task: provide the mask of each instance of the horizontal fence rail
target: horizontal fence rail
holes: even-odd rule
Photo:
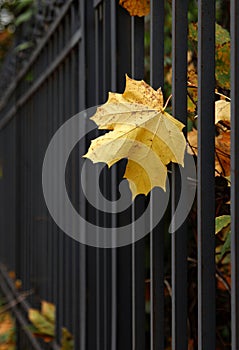
[[[21,299],[21,290],[17,292],[8,272],[13,271],[22,284],[21,289],[30,293],[12,308],[17,324],[17,349],[60,349],[63,327],[73,335],[75,350],[106,350],[221,349],[218,331],[218,275],[215,257],[215,101],[217,97],[215,93],[215,45],[216,41],[215,22],[217,1],[195,0],[150,0],[150,13],[145,17],[132,16],[116,1],[55,0],[46,2],[36,1],[35,17],[20,30],[16,40],[21,42],[26,32],[35,45],[21,55],[9,54],[0,73],[0,193],[2,200],[0,223],[0,290],[8,302]],[[189,179],[190,184],[197,188],[197,197],[192,205],[192,210],[181,226],[177,226],[177,208],[183,186],[180,167],[175,164],[168,166],[169,200],[163,217],[155,227],[154,222],[159,216],[158,192],[154,188],[148,196],[138,195],[129,208],[117,213],[107,213],[107,203],[96,196],[95,203],[99,210],[92,205],[85,194],[95,188],[88,169],[85,178],[81,177],[86,161],[82,156],[86,153],[92,139],[103,134],[95,129],[87,130],[93,108],[107,101],[109,91],[123,93],[125,86],[125,74],[136,80],[144,80],[155,89],[162,88],[165,99],[172,93],[168,108],[174,117],[187,126],[182,130],[187,138],[188,110],[188,65],[193,63],[198,76],[197,114],[193,121],[198,128],[197,163],[197,178]],[[133,223],[149,208],[150,232],[138,241],[121,247],[105,248],[90,246],[71,238],[56,224],[47,208],[42,187],[42,169],[45,155],[51,140],[60,127],[78,113],[84,130],[70,130],[64,136],[66,141],[76,134],[85,131],[85,136],[72,149],[65,170],[65,184],[73,208],[87,220],[78,227],[72,219],[72,228],[86,236],[91,234],[86,222],[95,224],[100,242],[100,227],[108,227],[114,233],[116,228]],[[231,51],[231,91],[218,91],[231,97],[231,287],[225,313],[231,314],[231,343],[224,348],[235,350],[239,347],[238,272],[238,156],[238,35],[239,8],[236,0],[231,0],[230,19]],[[42,299],[52,303],[56,306],[55,337],[53,342],[48,343],[34,337],[29,327],[28,311],[31,306],[39,309]],[[120,188],[126,164],[122,159],[110,169],[94,164],[94,172],[100,172],[98,184],[101,195],[109,201],[120,199]],[[65,150],[65,143],[55,153],[52,163],[53,172],[48,180],[54,195],[53,203],[60,217],[66,217],[66,204],[62,204],[64,195],[60,190],[60,173],[63,163],[61,156]],[[193,56],[188,38],[189,11],[193,13],[198,26],[196,44],[197,57]],[[138,233],[132,224],[130,234],[133,239]],[[146,218],[142,225],[149,227]],[[171,235],[168,230],[172,220]]]

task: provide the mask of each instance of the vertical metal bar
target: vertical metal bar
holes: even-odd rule
[[[132,245],[132,324],[133,329],[132,338],[132,346],[136,349],[145,349],[145,240],[144,238]],[[132,78],[139,79],[144,79],[144,18],[132,17],[131,20],[131,62],[132,66],[131,70]],[[133,221],[137,217],[137,213],[141,211],[141,208],[145,208],[145,198],[136,198],[134,205],[132,207],[132,215]],[[133,236],[136,233],[132,232]]]
[[[57,333],[59,339],[61,328],[64,324],[66,315],[65,312],[64,305],[66,301],[65,292],[66,286],[64,282],[65,277],[64,275],[65,255],[65,241],[64,232],[59,229],[58,234],[58,240],[57,244],[58,254],[58,284],[59,282],[58,289],[58,295],[57,310],[58,314],[57,321]],[[58,124],[58,128],[63,124],[64,120],[65,107],[64,100],[64,92],[65,78],[64,76],[65,66],[63,62],[59,67],[58,73],[59,75],[58,84],[58,91],[59,93],[57,102],[59,107]],[[61,23],[59,30],[60,30],[59,41],[59,45],[62,45],[64,34],[65,29]],[[59,212],[62,217],[64,213],[61,198],[61,193],[59,193],[59,200],[60,206],[58,203]],[[60,163],[62,160],[60,154],[61,150],[58,150],[57,155],[57,168],[60,167],[59,161]]]
[[[118,287],[117,280],[117,249],[112,249],[111,252],[111,341],[110,348],[116,350],[117,348],[117,291]],[[110,74],[111,82],[111,91],[116,91],[117,83],[117,66],[116,64],[117,60],[116,29],[116,2],[112,1],[110,3],[110,46],[111,52],[110,50],[111,57],[110,66],[111,70]],[[112,199],[115,200],[117,195],[116,192],[117,191],[114,187],[116,182],[117,176],[117,169],[112,171],[112,180],[111,185],[113,194],[112,195]],[[113,227],[117,227],[117,220],[115,216],[114,216],[111,223]]]
[[[150,350],[164,350],[164,223],[160,222],[157,226],[150,234]],[[152,87],[156,89],[164,86],[164,1],[160,0],[151,0],[150,7],[150,83]],[[153,203],[154,194],[152,193],[152,198],[151,215],[157,215],[157,210]]]
[[[132,343],[132,270],[130,269],[132,262],[132,248],[129,246],[117,248],[117,284],[119,292],[117,296],[117,343],[118,349],[133,350]],[[125,73],[130,72],[131,68],[131,39],[130,35],[125,35],[125,33],[131,33],[131,21],[130,16],[127,15],[126,11],[119,6],[116,7],[117,21],[117,75],[117,92],[123,92],[125,85]],[[123,224],[119,219],[118,225]],[[121,31],[123,27],[125,31]],[[120,220],[126,219],[125,217]]]
[[[112,324],[112,314],[111,310],[112,304],[112,287],[114,287],[112,283],[112,250],[108,249],[104,249],[104,257],[103,255],[104,263],[103,289],[104,299],[104,348],[111,350],[112,338],[111,330]],[[103,91],[102,97],[104,103],[107,98],[109,90],[111,92],[111,22],[110,18],[111,12],[111,1],[105,0],[103,4],[103,15],[102,19],[103,43],[102,61],[103,67]],[[110,186],[109,185],[108,177],[106,173],[103,179],[103,184],[104,196],[110,195],[111,196],[115,189]],[[112,223],[112,215],[110,218],[108,214],[104,214],[104,227],[111,227]],[[103,208],[104,213],[108,212],[104,204],[102,210]],[[111,176],[113,176],[112,169],[111,170]],[[107,169],[107,166],[104,168]]]
[[[140,18],[136,16],[131,18],[131,62],[132,66],[131,70],[132,76],[135,79],[143,79],[144,77],[144,18]]]
[[[85,60],[86,104],[87,107],[95,106],[96,101],[95,88],[96,84],[95,49],[96,44],[95,33],[95,19],[93,6],[92,2],[87,1],[85,4]],[[86,346],[90,349],[97,349],[97,334],[96,327],[97,327],[96,312],[96,249],[91,247],[87,247],[87,309],[86,313],[87,317],[87,323],[86,327],[87,333],[87,341]],[[87,219],[91,220],[92,215],[94,215],[86,206],[85,199],[82,195],[83,204],[86,208]],[[88,45],[90,41],[91,45]]]
[[[111,3],[109,0],[105,0],[103,4],[103,16],[102,20],[103,32],[103,82],[103,91],[102,102],[106,101],[108,97],[108,92],[110,91],[111,87],[111,70],[112,72],[111,63],[111,30]]]
[[[215,247],[215,231],[214,226],[215,216],[214,201],[215,197],[214,190],[214,140],[215,136],[214,115],[214,97],[215,79],[214,74],[215,68],[215,5],[214,1],[198,0],[198,350],[215,349]]]
[[[73,310],[71,309],[72,303],[72,274],[73,270],[72,261],[72,238],[64,234],[64,245],[65,255],[64,278],[64,282],[67,287],[65,289],[65,323],[70,331],[72,331],[72,314]],[[71,71],[70,67],[72,63],[71,62],[70,57],[66,57],[64,64],[65,69],[64,70],[64,97],[65,111],[64,120],[68,119],[72,116],[71,111],[71,97],[74,91],[71,91],[71,87],[70,82],[74,80],[74,76],[71,76]],[[71,201],[74,203],[74,194],[72,186],[72,174],[71,170],[73,159],[73,151],[70,157],[69,156],[68,165],[66,168],[66,173],[65,177]],[[67,135],[67,138],[71,136]]]
[[[117,55],[116,31],[116,6],[115,2],[111,2],[111,11],[110,15],[111,25],[111,44],[110,42],[111,48],[111,87],[112,91],[115,91],[117,82],[117,76],[116,72],[117,66]]]
[[[42,104],[44,104],[39,101],[42,97],[38,90],[34,96],[33,95],[33,100],[24,105],[23,111],[26,111],[27,118],[26,123],[29,130],[28,132],[30,138],[28,144],[33,144],[32,152],[27,151],[27,157],[29,176],[27,180],[29,188],[29,194],[27,199],[28,205],[30,204],[27,215],[26,221],[29,227],[29,230],[32,230],[32,237],[31,241],[33,246],[33,285],[36,290],[37,288],[37,293],[41,295],[41,283],[39,283],[41,277],[41,273],[42,265],[39,260],[43,250],[42,247],[42,242],[40,242],[36,223],[34,221],[34,216],[35,218],[39,207],[39,200],[37,192],[36,179],[36,172],[37,165],[36,165],[39,161],[37,153],[38,151],[38,144],[39,136],[38,123],[39,121],[37,117],[42,114]],[[37,157],[36,163],[33,170],[32,167],[33,157]],[[38,198],[38,201],[33,201],[32,197]],[[31,102],[32,102],[33,106],[32,111],[30,109]],[[30,149],[29,145],[27,149]]]
[[[86,313],[87,301],[86,303],[87,287],[87,256],[86,245],[79,245],[79,258],[78,262],[79,266],[79,326],[79,349],[86,349],[86,328],[87,324]],[[79,9],[80,23],[82,34],[82,38],[79,44],[78,50],[78,55],[79,55],[77,64],[78,66],[78,80],[77,84],[79,92],[78,91],[79,97],[79,111],[86,109],[86,47],[87,39],[85,30],[86,28],[86,24],[85,20],[86,14],[86,1],[79,1]],[[79,198],[79,210],[81,214],[86,218],[86,209],[85,205],[84,196],[80,196],[80,191],[78,192]],[[78,174],[79,174],[80,168],[79,159],[77,163]],[[85,232],[85,226],[81,227],[82,232]],[[79,191],[79,186],[77,186],[77,187]]]
[[[164,1],[160,0],[151,0],[150,5],[150,65],[150,83],[154,88],[163,87],[164,83]]]
[[[105,319],[104,314],[105,310],[104,285],[104,275],[105,271],[104,266],[104,258],[105,258],[103,249],[95,248],[96,260],[95,259],[96,287],[96,307],[95,311],[96,325],[96,349],[105,348]],[[96,98],[95,103],[97,105],[102,102],[103,78],[103,39],[102,26],[103,8],[103,4],[99,4],[99,6],[93,10],[95,13],[95,70],[96,74],[95,94]],[[104,212],[101,216],[97,211],[96,216],[96,223],[99,228],[102,218],[104,222]],[[96,199],[97,206],[99,204],[98,197]],[[99,167],[98,163],[96,166]]]
[[[239,4],[237,0],[232,0],[231,3],[231,75],[231,279],[232,283],[231,309],[232,339],[232,350],[235,350],[239,348],[239,239],[238,235],[239,231],[239,152],[239,124],[238,120],[239,112],[239,103],[238,99],[239,93],[239,68],[238,64],[239,60]]]
[[[40,238],[42,242],[41,251],[42,249],[42,256],[38,258],[41,265],[41,279],[42,283],[41,292],[41,297],[48,301],[47,287],[47,283],[49,276],[49,272],[47,264],[47,259],[49,254],[48,247],[48,237],[46,215],[46,211],[45,204],[41,187],[42,182],[41,179],[41,170],[44,157],[45,146],[47,142],[47,111],[48,107],[47,102],[47,81],[45,81],[43,85],[39,89],[40,96],[39,100],[44,102],[42,104],[42,110],[40,108],[37,116],[38,120],[37,124],[38,136],[37,143],[38,141],[38,162],[33,163],[33,167],[36,167],[36,174],[35,178],[37,179],[37,196],[39,199],[38,210],[35,216],[36,226],[38,227],[37,234]],[[44,53],[45,57],[44,58],[45,64],[47,61],[47,49]],[[45,253],[46,258],[42,259]]]
[[[58,298],[59,283],[58,270],[58,255],[59,257],[58,248],[58,237],[59,229],[55,223],[51,218],[52,228],[52,274],[54,282],[53,287],[53,301],[57,308]],[[52,127],[51,131],[52,135],[55,133],[58,127],[59,123],[58,121],[59,117],[58,115],[59,111],[58,99],[59,93],[59,70],[54,70],[52,78]],[[53,47],[53,57],[57,56],[58,49],[59,33],[57,30],[54,34],[52,45]],[[54,171],[53,175],[56,179],[58,175],[57,166],[57,161],[55,158],[53,167]],[[57,194],[57,182],[55,182],[53,191]],[[58,311],[56,308],[56,316],[58,319]],[[56,332],[60,328],[56,324]],[[54,205],[57,205],[57,199],[54,199],[55,202]]]
[[[16,161],[16,201],[15,205],[16,217],[16,221],[15,225],[16,225],[15,239],[16,245],[19,249],[16,249],[16,267],[15,269],[17,276],[20,276],[20,272],[22,267],[21,254],[19,253],[23,250],[21,250],[21,225],[22,220],[21,213],[21,205],[22,183],[22,175],[21,171],[22,161],[22,154],[21,131],[21,126],[22,120],[19,118],[17,118],[15,124],[16,122],[16,141],[15,139],[16,147],[15,153]],[[6,131],[1,131],[5,134]]]
[[[76,241],[71,239],[70,243],[71,249],[71,255],[70,259],[72,264],[72,273],[68,270],[71,275],[71,297],[71,322],[72,326],[71,329],[74,339],[75,348],[80,348],[80,336],[79,331],[80,327],[79,324],[80,322],[79,317],[81,309],[79,301],[79,282],[80,278],[79,271],[79,245]],[[69,83],[69,91],[71,91],[70,97],[70,117],[74,115],[79,112],[78,108],[79,78],[78,62],[79,56],[78,46],[73,49],[70,55],[69,76],[70,76]],[[79,154],[78,149],[75,148],[72,153],[71,176],[71,184],[72,200],[73,204],[77,210],[79,210],[78,206],[79,200],[79,187],[78,183],[79,175],[78,169],[79,163]],[[72,36],[79,27],[79,2],[74,2],[71,7],[71,25],[70,31]],[[76,309],[75,305],[79,306]]]
[[[70,253],[69,260],[71,261],[72,269],[69,265],[68,272],[71,276],[71,295],[70,310],[71,314],[69,315],[71,324],[71,331],[73,335],[75,348],[80,348],[80,341],[81,337],[80,330],[80,315],[81,309],[79,291],[79,284],[81,279],[79,265],[79,243],[72,239],[70,239]],[[79,52],[78,46],[71,51],[69,62],[69,72],[68,89],[70,93],[68,96],[70,101],[69,110],[70,112],[69,117],[75,115],[75,113],[79,112],[78,106],[79,82],[79,71],[78,66]],[[79,154],[78,149],[75,148],[72,153],[70,174],[71,194],[72,202],[76,209],[79,210],[78,206],[79,200],[79,183],[78,185],[79,173],[78,169],[79,163]],[[71,7],[71,23],[70,28],[72,36],[79,27],[79,2],[74,2]]]
[[[24,170],[25,175],[24,177],[25,181],[24,188],[24,197],[22,198],[27,198],[27,201],[25,201],[24,209],[23,216],[24,214],[23,236],[24,237],[23,244],[23,251],[27,251],[26,247],[27,243],[27,231],[28,221],[28,210],[29,189],[28,184],[30,179],[29,178],[28,150],[29,150],[28,144],[29,140],[29,125],[27,116],[23,117],[24,121],[23,123],[24,133],[24,164],[25,172]],[[24,288],[28,288],[27,277],[28,262],[27,260],[28,258],[26,254],[24,257],[23,272],[22,270],[24,281]]]
[[[179,349],[187,349],[187,231],[185,223],[176,231],[172,232],[172,347],[174,350]],[[173,115],[187,126],[187,12],[188,0],[177,1],[173,0],[172,5],[172,56],[173,60],[172,65],[172,92],[173,98],[172,102],[173,108]],[[172,214],[174,213],[180,194],[180,178],[178,166],[172,166]]]
[[[54,266],[53,261],[53,252],[54,246],[53,241],[53,237],[52,220],[50,214],[47,209],[47,231],[48,253],[48,300],[53,301],[53,282],[52,284],[54,274],[53,271]],[[50,76],[47,83],[48,84],[47,91],[47,107],[48,105],[47,112],[47,138],[48,142],[49,142],[52,136],[53,124],[53,88],[53,78],[54,77]],[[50,39],[48,46],[48,62],[51,62],[53,58],[53,38]]]

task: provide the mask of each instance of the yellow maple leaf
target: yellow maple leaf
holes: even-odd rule
[[[41,312],[43,316],[47,318],[50,322],[54,323],[55,321],[55,312],[56,314],[55,306],[54,304],[47,302],[43,300],[42,302],[41,300]]]
[[[150,0],[120,0],[119,3],[119,4],[127,10],[131,16],[138,16],[140,17],[148,15],[150,11]]]
[[[113,93],[109,93],[108,101],[103,105],[98,108],[95,114],[91,119],[98,125],[99,129],[111,130],[106,134],[92,141],[88,151],[83,157],[91,159],[93,163],[100,162],[104,162],[110,167],[122,158],[127,158],[128,160],[124,177],[128,180],[133,199],[138,194],[143,194],[147,195],[152,188],[158,186],[165,190],[167,173],[167,169],[166,165],[172,162],[178,163],[183,165],[186,141],[182,132],[184,125],[166,112],[163,107],[163,97],[161,89],[155,90],[143,81],[136,81],[126,76],[126,87],[123,94]]]

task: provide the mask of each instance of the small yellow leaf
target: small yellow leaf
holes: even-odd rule
[[[54,323],[51,322],[38,311],[39,310],[33,309],[29,309],[28,314],[29,319],[39,332],[39,334],[46,335],[53,337],[54,337],[55,331],[55,327]]]
[[[66,328],[62,328],[61,346],[61,350],[74,350],[74,340],[72,335]]]
[[[90,159],[94,162],[104,162],[110,167],[122,158],[127,158],[128,161],[124,177],[128,179],[133,198],[138,194],[143,194],[147,195],[152,188],[156,186],[163,188],[165,190],[167,171],[166,165],[172,162],[178,163],[183,165],[186,141],[182,132],[184,125],[164,111],[163,106],[163,97],[160,89],[156,91],[143,81],[136,81],[126,76],[126,87],[123,95],[114,93],[110,93],[107,102],[98,108],[95,114],[91,119],[98,125],[99,129],[111,130],[110,132],[93,140],[87,153],[83,156]]]
[[[43,316],[47,318],[50,322],[54,323],[55,321],[55,305],[51,303],[44,301],[42,301],[41,304],[41,312]]]
[[[150,11],[150,0],[120,0],[119,3],[119,4],[127,10],[131,16],[138,16],[140,17],[148,15]]]

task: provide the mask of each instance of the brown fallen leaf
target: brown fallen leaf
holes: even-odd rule
[[[150,11],[150,0],[120,0],[119,3],[119,4],[127,10],[131,16],[138,16],[140,17],[148,15]]]
[[[230,130],[226,129],[219,129],[219,135],[215,137],[215,150],[216,154],[215,163],[215,167],[218,172],[224,176],[229,176],[230,174]]]
[[[230,176],[230,102],[226,101],[224,98],[215,102],[215,122],[217,133],[215,137],[215,170],[217,175]],[[188,132],[188,153],[190,154],[197,155],[197,141],[198,135],[196,129],[191,130],[193,131]]]
[[[198,141],[198,134],[197,129],[194,128],[192,131],[188,132],[187,136],[188,142],[187,152],[192,155],[197,155]]]

